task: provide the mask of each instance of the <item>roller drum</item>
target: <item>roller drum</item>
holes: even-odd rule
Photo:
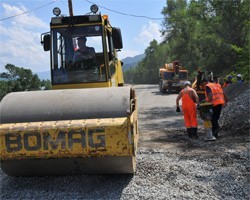
[[[0,124],[6,124],[32,122],[52,121],[71,120],[103,119],[104,118],[121,118],[128,117],[131,113],[131,98],[134,98],[129,87],[120,87],[116,88],[105,88],[83,89],[54,90],[46,91],[34,91],[10,93],[3,98],[0,104]],[[135,157],[133,152],[131,155],[121,156],[117,155],[99,156],[89,156],[79,157],[73,155],[66,158],[61,158],[59,154],[57,158],[30,158],[23,155],[16,159],[2,160],[0,164],[2,170],[7,174],[11,176],[33,176],[56,175],[85,174],[131,174],[135,172]]]
[[[6,95],[1,102],[0,107],[0,123],[36,122],[41,121],[71,120],[76,119],[87,119],[106,118],[127,117],[130,110],[130,100],[131,96],[129,87],[120,87],[118,88],[104,88],[82,89],[59,90],[39,91],[17,92]]]

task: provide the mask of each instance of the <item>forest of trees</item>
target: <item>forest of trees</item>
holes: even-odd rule
[[[179,60],[189,71],[190,78],[191,82],[199,68],[203,71],[212,71],[217,76],[222,78],[230,74],[234,76],[239,73],[243,74],[244,79],[249,79],[249,72],[250,64],[249,60],[250,20],[250,0],[192,0],[188,2],[185,0],[167,0],[167,4],[162,11],[164,17],[162,33],[164,39],[162,43],[158,44],[156,40],[151,41],[148,48],[144,51],[146,56],[136,67],[126,71],[124,75],[126,83],[140,84],[139,83],[155,84],[159,81],[158,77],[159,69],[165,63],[169,63],[175,60]]]
[[[207,71],[211,71],[217,76],[223,78],[230,74],[235,77],[238,73],[242,74],[245,80],[249,80],[249,74],[250,64],[249,60],[250,40],[250,0],[244,0],[167,0],[166,5],[162,10],[162,14],[164,19],[162,23],[163,27],[161,31],[164,39],[160,44],[155,40],[151,41],[145,52],[145,57],[136,66],[124,72],[125,83],[140,84],[158,84],[159,79],[158,77],[159,69],[165,63],[169,63],[175,60],[179,60],[189,71],[189,76],[191,81],[193,80],[197,70]],[[33,74],[31,70],[18,67],[8,63],[5,67],[7,72],[1,73],[0,75],[3,80],[0,79],[0,100],[9,92],[32,90],[51,89],[51,84],[49,80],[45,80],[41,81],[36,74]]]
[[[10,64],[6,64],[5,68],[7,72],[2,73],[0,74],[0,78],[2,78],[2,80],[0,80],[0,101],[7,94],[11,92],[23,91],[40,90],[42,89],[45,90],[51,89],[51,85],[50,80],[42,80],[42,81],[38,78],[37,74],[33,74],[31,70],[30,69],[26,69]]]

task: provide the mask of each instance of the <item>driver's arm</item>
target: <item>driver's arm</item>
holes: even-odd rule
[[[89,50],[89,53],[94,60],[95,58],[95,49],[93,47],[89,47],[88,52]]]

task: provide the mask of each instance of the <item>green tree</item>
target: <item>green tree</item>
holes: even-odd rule
[[[192,0],[189,4],[184,0],[168,0],[167,3],[162,12],[164,16],[164,23],[163,33],[166,33],[170,26],[172,29],[166,37],[165,41],[169,44],[171,51],[170,53],[172,58],[177,58],[187,65],[190,71],[200,68],[207,70],[211,70],[218,74],[224,74],[234,70],[233,66],[239,65],[239,59],[246,61],[244,62],[240,62],[242,68],[247,68],[249,61],[244,52],[247,52],[247,46],[249,43],[249,8],[250,2],[246,0],[223,1],[207,0]]]
[[[37,75],[32,73],[31,69],[27,69],[21,68],[11,64],[7,64],[4,68],[8,71],[6,73],[2,73],[1,76],[6,78],[8,79],[0,81],[0,92],[1,90],[0,96],[0,100],[7,94],[11,92],[24,91],[36,90],[40,90],[41,86],[41,82]],[[47,86],[49,90],[48,82]]]
[[[7,94],[11,92],[12,92],[13,84],[13,82],[11,81],[0,81],[0,100]]]
[[[41,81],[41,85],[42,89],[46,90],[50,90],[52,88],[51,81],[47,79],[48,80],[43,80]]]
[[[14,81],[14,85],[12,89],[13,92],[17,91],[34,90],[39,90],[40,88],[40,80],[37,75],[38,74],[33,74],[31,70],[18,67],[15,66],[11,64],[7,64],[5,67],[5,68]]]
[[[222,77],[228,74],[234,74],[241,73],[247,79],[249,79],[249,72],[250,64],[249,60],[250,40],[250,0],[233,0],[229,1],[209,0],[167,0],[166,5],[161,12],[164,16],[162,34],[165,40],[160,44],[153,40],[145,51],[146,57],[134,68],[125,73],[125,82],[127,79],[133,83],[156,83],[158,78],[158,69],[165,63],[169,63],[175,60],[178,60],[188,69],[192,79],[198,68],[204,71],[213,71],[216,76]]]
[[[125,81],[125,82],[129,83],[140,84],[140,83],[147,84],[153,84],[158,83],[159,79],[158,74],[159,72],[159,68],[163,66],[163,65],[166,61],[167,53],[167,48],[165,44],[158,44],[156,40],[154,40],[150,42],[150,46],[145,50],[145,57],[142,61],[138,63],[137,67],[129,70],[124,73]]]

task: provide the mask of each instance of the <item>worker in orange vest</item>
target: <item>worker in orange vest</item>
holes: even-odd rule
[[[179,101],[181,98],[182,100],[182,109],[183,111],[185,124],[187,131],[188,136],[192,138],[198,138],[197,131],[198,122],[197,121],[197,112],[196,104],[199,105],[199,98],[195,90],[191,88],[191,84],[189,81],[185,81],[187,82],[184,82],[184,87],[180,92],[176,100],[176,112],[180,112]]]
[[[206,100],[207,102],[211,102],[213,106],[212,123],[212,132],[214,137],[217,138],[218,138],[218,134],[221,129],[219,125],[218,121],[220,117],[222,108],[227,102],[228,101],[226,96],[224,92],[223,91],[222,87],[218,84],[211,82],[209,82],[205,79],[204,78],[201,82],[202,86],[205,87],[205,92]]]
[[[232,76],[229,75],[227,78],[227,79],[223,85],[223,89],[224,88],[230,85],[231,83],[232,85]]]

